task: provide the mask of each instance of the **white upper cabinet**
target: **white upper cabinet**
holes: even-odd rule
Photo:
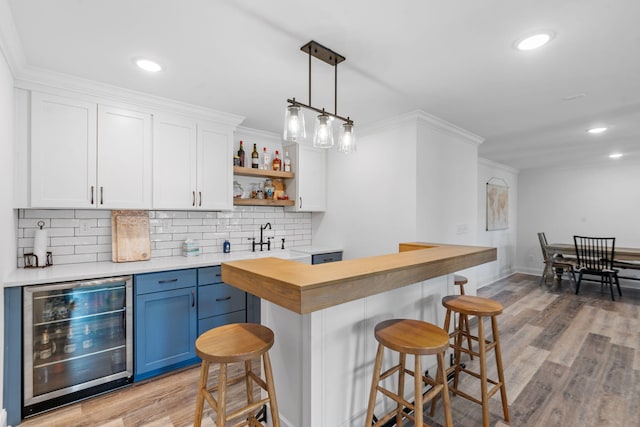
[[[105,208],[134,209],[147,209],[151,207],[152,162],[151,149],[151,119],[149,114],[142,113],[116,108],[98,105],[98,177],[97,206]]]
[[[292,169],[295,173],[295,177],[288,183],[287,192],[294,192],[295,196],[295,205],[284,209],[299,211],[326,211],[327,173],[327,154],[325,149],[319,149],[299,144],[294,144],[286,147],[285,150],[289,152],[289,156],[293,164]]]
[[[200,122],[185,116],[158,114],[154,116],[153,168],[153,207],[157,209],[190,209],[227,210],[232,208],[232,129],[205,122]]]
[[[233,205],[233,172],[232,163],[233,137],[232,133],[210,123],[198,123],[198,208],[210,210],[231,210]]]
[[[86,208],[93,207],[109,209],[147,209],[151,207],[151,151],[150,115],[96,104],[90,102],[36,92],[32,92],[31,105],[31,143],[30,206],[46,208]]]
[[[33,92],[31,106],[31,207],[63,208],[68,207],[75,208],[95,206],[96,176],[96,158],[97,130],[96,124],[97,108],[95,104],[67,98]]]

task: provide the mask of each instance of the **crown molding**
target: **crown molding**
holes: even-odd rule
[[[274,140],[279,143],[282,143],[282,139],[280,134],[242,126],[238,126],[236,129],[236,133],[241,133],[244,135],[263,139]]]
[[[58,72],[30,66],[26,66],[18,75],[15,80],[15,87],[30,90],[46,90],[52,88],[57,90],[68,91],[124,103],[134,104],[161,111],[182,114],[235,127],[244,121],[244,116],[224,112],[146,93],[127,89]]]
[[[7,0],[0,0],[0,51],[4,57],[14,78],[18,75],[19,71],[25,67],[26,60],[17,30],[13,21],[13,17],[11,9]]]
[[[414,123],[419,121],[427,124],[432,129],[447,135],[451,135],[464,138],[467,141],[478,145],[484,142],[484,138],[438,117],[420,110],[415,110],[401,115],[382,120],[374,124],[359,127],[358,132],[360,135],[374,133],[383,130],[387,130],[392,127],[404,125],[408,123]]]
[[[482,157],[478,157],[478,163],[485,166],[497,169],[499,169],[506,172],[511,173],[516,175],[520,173],[520,170],[507,165],[502,164]]]

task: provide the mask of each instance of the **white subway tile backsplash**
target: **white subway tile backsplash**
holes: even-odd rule
[[[149,211],[152,257],[178,256],[182,254],[182,243],[187,238],[198,240],[202,253],[221,253],[224,240],[230,240],[233,251],[246,251],[251,249],[250,237],[259,238],[261,226],[268,222],[272,223],[272,229],[266,231],[265,236],[275,236],[272,244],[279,247],[283,236],[286,240],[285,248],[311,244],[312,223],[310,213],[285,212],[283,208],[242,206],[226,212],[202,211]],[[52,210],[20,209],[17,214],[18,259],[17,266],[23,267],[23,254],[33,251],[33,237],[38,221],[44,221],[49,234],[49,249],[52,253],[54,264],[63,264],[111,260],[111,211],[87,210]]]

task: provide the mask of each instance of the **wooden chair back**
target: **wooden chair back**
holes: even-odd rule
[[[577,259],[577,268],[584,270],[596,272],[613,271],[613,262],[615,250],[615,237],[604,238],[596,237],[574,236],[574,242]]]
[[[537,233],[541,248],[544,262],[548,262],[550,258],[550,255],[548,254],[547,247],[548,243],[544,232],[540,232],[538,233]]]

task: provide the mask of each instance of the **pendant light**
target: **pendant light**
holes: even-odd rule
[[[331,117],[325,113],[324,113],[317,116],[315,127],[313,142],[313,146],[317,148],[330,148],[334,146],[334,142],[332,122],[333,121]]]
[[[314,41],[310,42],[301,47],[302,51],[308,53],[309,59],[309,83],[308,87],[309,95],[309,104],[303,104],[294,98],[286,100],[289,104],[286,109],[283,136],[284,140],[298,143],[306,138],[306,132],[302,107],[320,113],[316,120],[313,141],[313,147],[330,148],[334,146],[333,125],[333,120],[337,119],[346,122],[341,126],[338,148],[341,152],[348,153],[355,150],[355,135],[353,131],[353,121],[349,117],[345,118],[337,114],[337,65],[347,58],[325,47]],[[326,112],[324,108],[320,109],[311,105],[311,66],[312,56],[334,66],[334,113]]]
[[[284,131],[283,136],[284,140],[297,142],[297,141],[306,139],[306,132],[304,116],[299,106],[295,105],[290,105],[286,107],[285,114]]]

